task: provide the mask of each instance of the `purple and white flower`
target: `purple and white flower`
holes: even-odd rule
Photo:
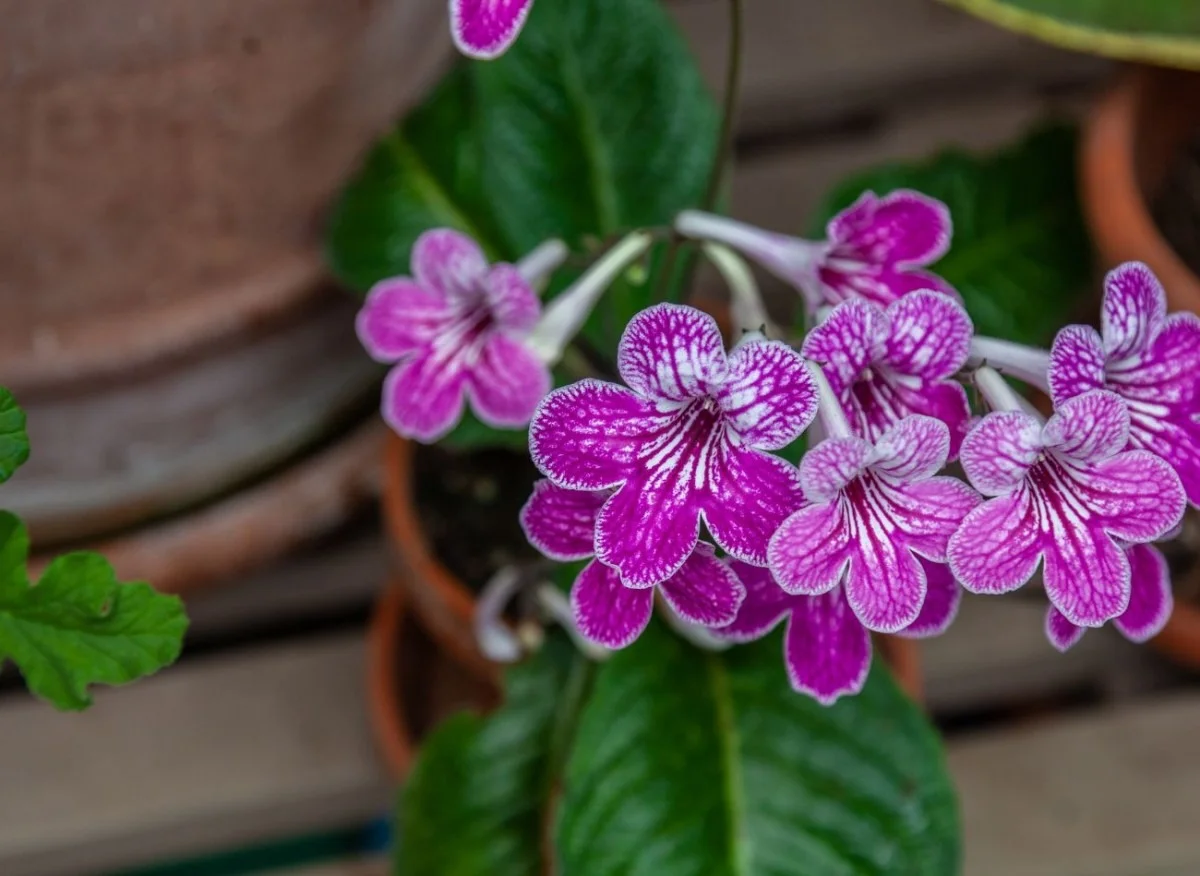
[[[979,593],[1005,593],[1024,585],[1044,561],[1043,584],[1054,607],[1076,626],[1094,627],[1119,616],[1130,606],[1131,576],[1129,559],[1117,540],[1134,545],[1160,538],[1179,523],[1187,502],[1179,478],[1166,462],[1144,450],[1127,450],[1131,420],[1122,399],[1107,391],[1093,390],[1063,402],[1044,426],[1032,415],[1012,409],[986,415],[966,437],[959,457],[970,482],[989,499],[969,514],[950,540],[948,555],[952,571],[966,589]]]
[[[873,441],[910,413],[936,417],[949,427],[951,459],[956,456],[971,415],[965,388],[951,378],[967,363],[974,326],[963,307],[953,298],[924,289],[907,295],[884,308],[863,299],[839,304],[822,324],[810,332],[802,347],[805,356],[821,364],[829,383],[857,435]]]
[[[525,23],[533,4],[533,0],[450,0],[451,31],[456,47],[466,56],[482,60],[494,59],[506,52],[518,36]]]
[[[681,213],[675,227],[685,235],[724,243],[744,253],[802,292],[811,310],[860,297],[884,306],[915,290],[930,289],[955,294],[949,284],[925,268],[940,259],[948,250],[953,229],[949,212],[942,202],[911,190],[896,190],[881,198],[869,191],[828,222],[825,241],[809,241],[766,231],[734,220],[694,211]]]
[[[1164,290],[1147,266],[1134,262],[1120,266],[1106,276],[1101,333],[1087,326],[1069,326],[1061,331],[1052,346],[1048,378],[1053,400],[1058,403],[1096,389],[1105,389],[1122,397],[1130,417],[1129,446],[1153,452],[1167,461],[1178,473],[1191,503],[1200,507],[1200,319],[1193,313],[1167,313]]]
[[[551,386],[550,370],[525,343],[542,310],[536,294],[516,267],[504,263],[489,266],[480,248],[470,238],[447,228],[424,232],[415,243],[412,256],[413,277],[399,277],[381,281],[372,288],[357,318],[358,336],[371,357],[386,364],[396,363],[384,382],[382,414],[397,434],[430,443],[448,433],[461,417],[467,397],[480,421],[499,428],[523,427]]]
[[[656,589],[672,610],[685,621],[707,627],[719,627],[733,620],[746,592],[737,575],[717,557],[711,545],[699,541],[678,570],[657,585],[632,587],[622,582],[618,571],[594,559],[580,573],[571,588],[570,601],[575,624],[584,638],[613,650],[632,644],[645,628],[652,614]],[[567,562],[593,557],[597,519],[612,491],[576,491],[563,489],[544,479],[535,484],[532,496],[521,511],[520,522],[530,542],[550,559]]]
[[[733,642],[747,642],[761,638],[787,617],[787,625],[784,636],[784,661],[789,680],[795,690],[812,696],[824,705],[832,705],[840,696],[858,693],[865,682],[871,661],[870,633],[850,608],[842,587],[814,596],[789,594],[781,588],[768,569],[733,561],[729,563],[745,586],[746,596],[733,622],[712,631],[718,638]],[[914,624],[899,634],[922,637],[941,634],[956,615],[962,592],[945,565],[918,558],[927,575],[928,592],[920,614]]]
[[[949,538],[980,498],[959,479],[935,475],[947,462],[950,436],[944,422],[913,414],[890,428],[873,444],[859,437],[833,435],[808,452],[800,464],[804,494],[811,504],[790,515],[771,539],[768,551],[769,568],[783,589],[791,594],[818,596],[841,590],[857,622],[869,630],[892,633],[911,627],[920,617],[929,589],[928,573],[920,558],[943,564]]]
[[[534,463],[555,485],[574,490],[615,490],[598,513],[595,556],[618,570],[625,584],[641,588],[661,582],[675,574],[696,548],[702,520],[718,545],[733,557],[755,564],[766,564],[766,544],[777,525],[804,501],[797,468],[768,452],[785,447],[801,434],[816,414],[816,389],[802,357],[783,343],[756,340],[742,343],[727,355],[716,322],[710,316],[687,306],[660,303],[638,314],[629,322],[618,348],[618,371],[628,387],[588,379],[552,392],[538,407],[530,426],[530,448]]]
[[[1136,643],[1143,643],[1161,632],[1172,612],[1174,604],[1170,580],[1170,572],[1166,559],[1157,548],[1149,544],[1139,544],[1126,547],[1124,551],[1131,573],[1130,601],[1124,611],[1113,619],[1113,624],[1122,635]],[[1081,639],[1087,628],[1072,623],[1052,604],[1046,613],[1045,630],[1048,638],[1058,650],[1065,652]]]

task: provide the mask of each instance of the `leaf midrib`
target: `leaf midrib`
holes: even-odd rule
[[[728,872],[733,876],[751,876],[751,851],[745,840],[745,803],[743,795],[743,778],[741,769],[739,733],[734,716],[734,707],[728,672],[718,655],[711,652],[704,654],[713,697],[715,727],[720,748],[721,768],[724,795],[726,802],[725,812],[728,837]]]
[[[411,182],[433,213],[439,215],[446,224],[457,227],[487,249],[493,248],[469,217],[458,207],[418,153],[400,131],[385,139],[388,146],[392,151],[399,167],[407,171]]]

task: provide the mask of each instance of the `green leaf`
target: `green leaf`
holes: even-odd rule
[[[10,478],[19,466],[27,460],[29,455],[29,443],[26,431],[26,417],[24,412],[17,404],[14,397],[7,389],[0,387],[0,484]]]
[[[1200,5],[1193,0],[942,0],[994,24],[1067,48],[1110,57],[1200,70]]]
[[[1039,130],[1015,146],[991,156],[980,157],[950,150],[925,163],[886,165],[857,174],[837,186],[819,209],[811,232],[822,237],[825,221],[869,189],[881,195],[897,188],[912,188],[942,200],[949,206],[955,226],[951,250],[933,269],[959,290],[980,334],[1031,344],[1047,345],[1060,327],[1078,317],[1081,302],[1091,295],[1092,258],[1076,190],[1076,133],[1070,128],[1056,127]]]
[[[559,821],[558,846],[563,876],[885,876],[955,876],[961,852],[955,798],[934,731],[881,667],[873,671],[863,692],[828,709],[790,690],[784,674],[779,635],[721,654],[700,652],[654,626],[633,646],[617,654],[601,668],[578,730]]]
[[[586,696],[592,666],[575,653],[564,636],[551,636],[535,658],[508,671],[505,706],[488,718],[463,713],[448,720],[427,740],[404,791],[400,806],[399,842],[395,873],[409,876],[542,876],[550,824],[547,820],[559,791],[558,782],[582,699]]]
[[[110,564],[96,553],[78,552],[55,558],[35,586],[27,578],[28,533],[19,519],[10,513],[0,511],[0,661],[11,658],[20,669],[31,692],[62,709],[78,710],[90,705],[89,685],[97,683],[119,685],[148,675],[176,661],[188,622],[179,598],[161,594],[145,583],[119,583]]]

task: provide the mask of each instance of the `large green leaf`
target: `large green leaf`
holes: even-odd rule
[[[1193,0],[942,0],[995,24],[1067,48],[1111,57],[1200,70],[1200,4]]]
[[[92,702],[87,688],[94,683],[118,685],[149,675],[173,662],[179,655],[187,622],[179,597],[160,594],[145,583],[120,583],[105,558],[86,551],[55,558],[36,585],[30,585],[26,571],[29,542],[25,527],[14,515],[0,511],[0,661],[11,659],[18,665],[30,690],[61,709],[83,709]]]
[[[24,412],[17,404],[13,396],[7,389],[0,387],[0,484],[9,479],[19,466],[27,460],[29,453],[29,443],[26,431],[26,418]]]
[[[702,653],[654,626],[634,645],[603,665],[578,730],[559,821],[558,846],[563,876],[904,876],[952,876],[958,872],[959,846],[956,804],[937,738],[928,723],[881,668],[873,671],[863,692],[827,708],[791,691],[784,676],[779,636],[721,654]]]
[[[426,742],[401,799],[396,873],[406,876],[539,876],[545,871],[544,862],[551,831],[550,812],[559,793],[558,779],[574,729],[580,702],[587,692],[590,667],[561,636],[552,636],[534,659],[509,671],[506,680],[506,705],[488,719],[464,713],[447,720]]]
[[[1072,128],[1054,127],[1038,131],[1019,144],[992,156],[976,157],[960,151],[948,151],[926,163],[886,165],[857,174],[837,186],[818,211],[811,231],[819,237],[828,218],[854,201],[862,191],[870,189],[881,195],[896,188],[912,188],[938,198],[949,206],[955,227],[950,252],[933,268],[959,290],[980,334],[1033,344],[1048,344],[1062,325],[1080,316],[1081,298],[1089,294],[1092,264],[1087,234],[1078,201],[1075,170],[1076,136]]]

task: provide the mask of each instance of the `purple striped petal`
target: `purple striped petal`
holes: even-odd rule
[[[501,428],[517,428],[528,424],[539,403],[551,389],[552,379],[548,368],[522,343],[505,335],[493,333],[484,341],[479,357],[470,373],[467,387],[475,412],[481,421],[490,426]]]
[[[1048,639],[1057,650],[1064,653],[1076,644],[1084,634],[1087,628],[1071,623],[1055,606],[1051,605],[1047,609],[1044,624],[1044,630]]]
[[[533,0],[450,0],[451,28],[454,41],[460,52],[467,56],[483,60],[493,59],[504,53],[516,39],[532,7]]]
[[[1041,555],[1037,523],[1029,493],[1023,490],[1013,494],[988,500],[969,512],[948,542],[947,557],[953,575],[968,591],[985,594],[1002,594],[1017,589],[1028,581],[1038,566]]]
[[[803,355],[821,364],[832,389],[840,397],[850,390],[863,372],[882,355],[887,338],[888,324],[884,311],[872,303],[859,299],[852,299],[837,306],[823,323],[809,332],[802,346]]]
[[[955,460],[961,451],[962,442],[971,426],[972,416],[965,388],[957,382],[947,381],[910,387],[898,381],[894,388],[897,401],[894,405],[895,410],[932,417],[946,424],[949,430],[949,460]]]
[[[672,401],[682,401],[706,395],[720,388],[726,379],[728,368],[722,337],[716,322],[712,317],[692,307],[663,303],[643,310],[630,321],[623,334],[618,349],[618,370],[625,383],[637,393],[649,399]]]
[[[356,325],[359,340],[370,356],[378,362],[391,363],[429,343],[449,320],[451,315],[443,295],[424,289],[408,278],[396,278],[380,282],[372,288],[357,316]]]
[[[1100,334],[1089,326],[1072,325],[1060,330],[1052,346],[1048,371],[1048,380],[1052,398],[1056,404],[1089,391],[1105,388],[1105,355]]]
[[[488,263],[480,247],[468,237],[452,229],[432,229],[421,234],[413,246],[412,268],[415,279],[420,286],[443,294],[451,301],[473,302],[481,296],[484,281],[488,271]]]
[[[652,587],[676,573],[697,545],[700,529],[700,510],[693,494],[680,487],[677,472],[668,472],[665,482],[648,481],[641,476],[629,479],[604,505],[598,517],[595,546],[597,558],[620,571],[621,580],[629,587]]]
[[[1180,523],[1186,507],[1186,497],[1178,477],[1168,463],[1147,451],[1127,451],[1104,461],[1089,469],[1073,472],[1085,500],[1112,535],[1134,543],[1152,541],[1163,537]]]
[[[785,519],[804,504],[804,494],[797,468],[781,458],[742,447],[727,445],[720,465],[713,465],[711,484],[705,496],[704,519],[715,541],[732,557],[759,565],[767,564],[767,546],[772,536]]]
[[[767,555],[770,571],[783,590],[791,594],[815,595],[827,592],[840,584],[849,563],[850,529],[845,520],[840,503],[832,502],[827,504],[813,505],[801,509],[789,517],[778,529],[770,540]]]
[[[709,627],[721,627],[733,621],[747,593],[740,579],[728,565],[717,558],[711,546],[701,543],[678,571],[659,586],[662,596],[679,617],[688,622]]]
[[[943,279],[929,272],[908,268],[900,268],[893,265],[874,265],[850,262],[844,259],[834,258],[819,268],[817,274],[825,298],[830,304],[860,299],[885,307],[909,294],[923,290],[929,290],[958,299],[958,293]]]
[[[966,310],[956,301],[942,294],[925,290],[907,295],[888,307],[887,314],[890,328],[886,344],[885,361],[899,373],[918,376],[928,381],[938,381],[951,377],[966,364],[974,328]]]
[[[776,450],[787,446],[797,439],[813,420],[817,407],[817,397],[815,385],[802,356],[784,344],[777,342],[748,342],[740,345],[728,357],[729,372],[727,381],[715,396],[727,419],[747,444],[765,450]]]
[[[1144,642],[1161,632],[1173,610],[1173,593],[1171,587],[1170,572],[1166,559],[1159,550],[1150,544],[1128,546],[1125,551],[1131,570],[1131,592],[1128,606],[1124,612],[1114,620],[1114,625],[1127,638],[1135,642]]]
[[[1166,320],[1166,296],[1161,284],[1147,266],[1139,262],[1129,262],[1110,271],[1104,281],[1105,290],[1101,321],[1104,348],[1110,360],[1119,360],[1145,351],[1161,330]]]
[[[932,560],[940,562],[945,560],[949,539],[972,510],[978,506],[980,498],[976,492],[956,477],[936,477],[928,480],[897,486],[879,482],[877,500],[887,511],[891,522],[903,535],[903,541],[911,549]]]
[[[745,597],[733,622],[713,631],[718,637],[735,642],[747,642],[759,639],[772,630],[791,610],[798,597],[787,594],[775,580],[768,569],[733,560],[728,563],[741,581],[745,590]]]
[[[656,412],[654,404],[617,385],[589,379],[555,390],[545,397],[535,412],[530,425],[530,449],[532,460],[539,470],[558,485],[570,489],[598,490],[618,486],[630,473],[643,442],[665,429],[672,415]]]
[[[520,511],[520,523],[530,543],[548,558],[562,562],[574,561],[592,556],[594,552],[594,537],[597,514],[608,497],[608,492],[566,490],[544,479],[534,483],[533,493]]]
[[[949,628],[957,614],[963,592],[947,565],[917,557],[926,576],[927,586],[926,597],[916,620],[896,634],[908,638],[926,638],[941,635]]]
[[[1042,427],[1035,418],[1022,412],[995,412],[985,416],[973,427],[964,440],[960,453],[960,460],[970,482],[982,494],[995,496],[1009,493],[1020,485],[1042,451]]]
[[[822,503],[832,501],[849,483],[860,475],[873,460],[874,450],[869,443],[859,438],[850,437],[826,439],[806,453],[800,464],[800,476],[805,496],[811,503]]]
[[[844,580],[845,595],[855,614],[866,628],[879,632],[896,632],[909,626],[916,620],[926,596],[927,584],[923,568],[905,545],[889,537],[886,531],[877,526],[868,525],[857,528],[859,538],[849,545],[850,562]]]
[[[1078,626],[1097,627],[1121,614],[1127,607],[1130,595],[1130,569],[1126,557],[1109,536],[1098,529],[1085,526],[1067,527],[1055,537],[1043,540],[1044,558],[1043,582],[1050,601],[1070,622]],[[1051,511],[1060,521],[1065,509],[1060,508]]]
[[[952,226],[949,210],[942,202],[911,190],[897,190],[880,199],[872,192],[865,192],[854,204],[832,219],[827,226],[828,239],[852,250],[870,263],[928,265],[944,255],[950,244]]]
[[[570,596],[574,620],[581,634],[589,640],[606,648],[617,649],[628,646],[644,631],[652,616],[654,593],[653,589],[633,589],[623,585],[617,572],[597,561],[592,561],[581,572],[574,583]]]
[[[931,417],[914,415],[906,417],[888,429],[874,444],[875,450],[871,467],[875,471],[899,480],[922,480],[930,478],[946,465],[950,445],[949,430],[944,423]]]
[[[1125,405],[1116,394],[1098,389],[1064,401],[1045,425],[1042,433],[1043,445],[1068,458],[1083,462],[1104,460],[1122,450],[1128,442],[1130,418]]]
[[[539,298],[528,282],[514,266],[507,264],[497,264],[492,266],[484,282],[486,300],[496,325],[500,328],[516,332],[529,332],[538,322],[541,311]]]
[[[784,655],[788,677],[794,689],[812,696],[824,705],[832,705],[840,696],[859,693],[865,682],[871,661],[871,644],[868,632],[854,615],[841,591],[838,587],[828,593],[796,600],[785,634]]]
[[[428,443],[441,438],[451,430],[463,414],[467,375],[462,366],[461,357],[453,357],[448,361],[431,353],[426,353],[407,360],[394,367],[384,380],[382,415],[391,428],[400,435]]]

